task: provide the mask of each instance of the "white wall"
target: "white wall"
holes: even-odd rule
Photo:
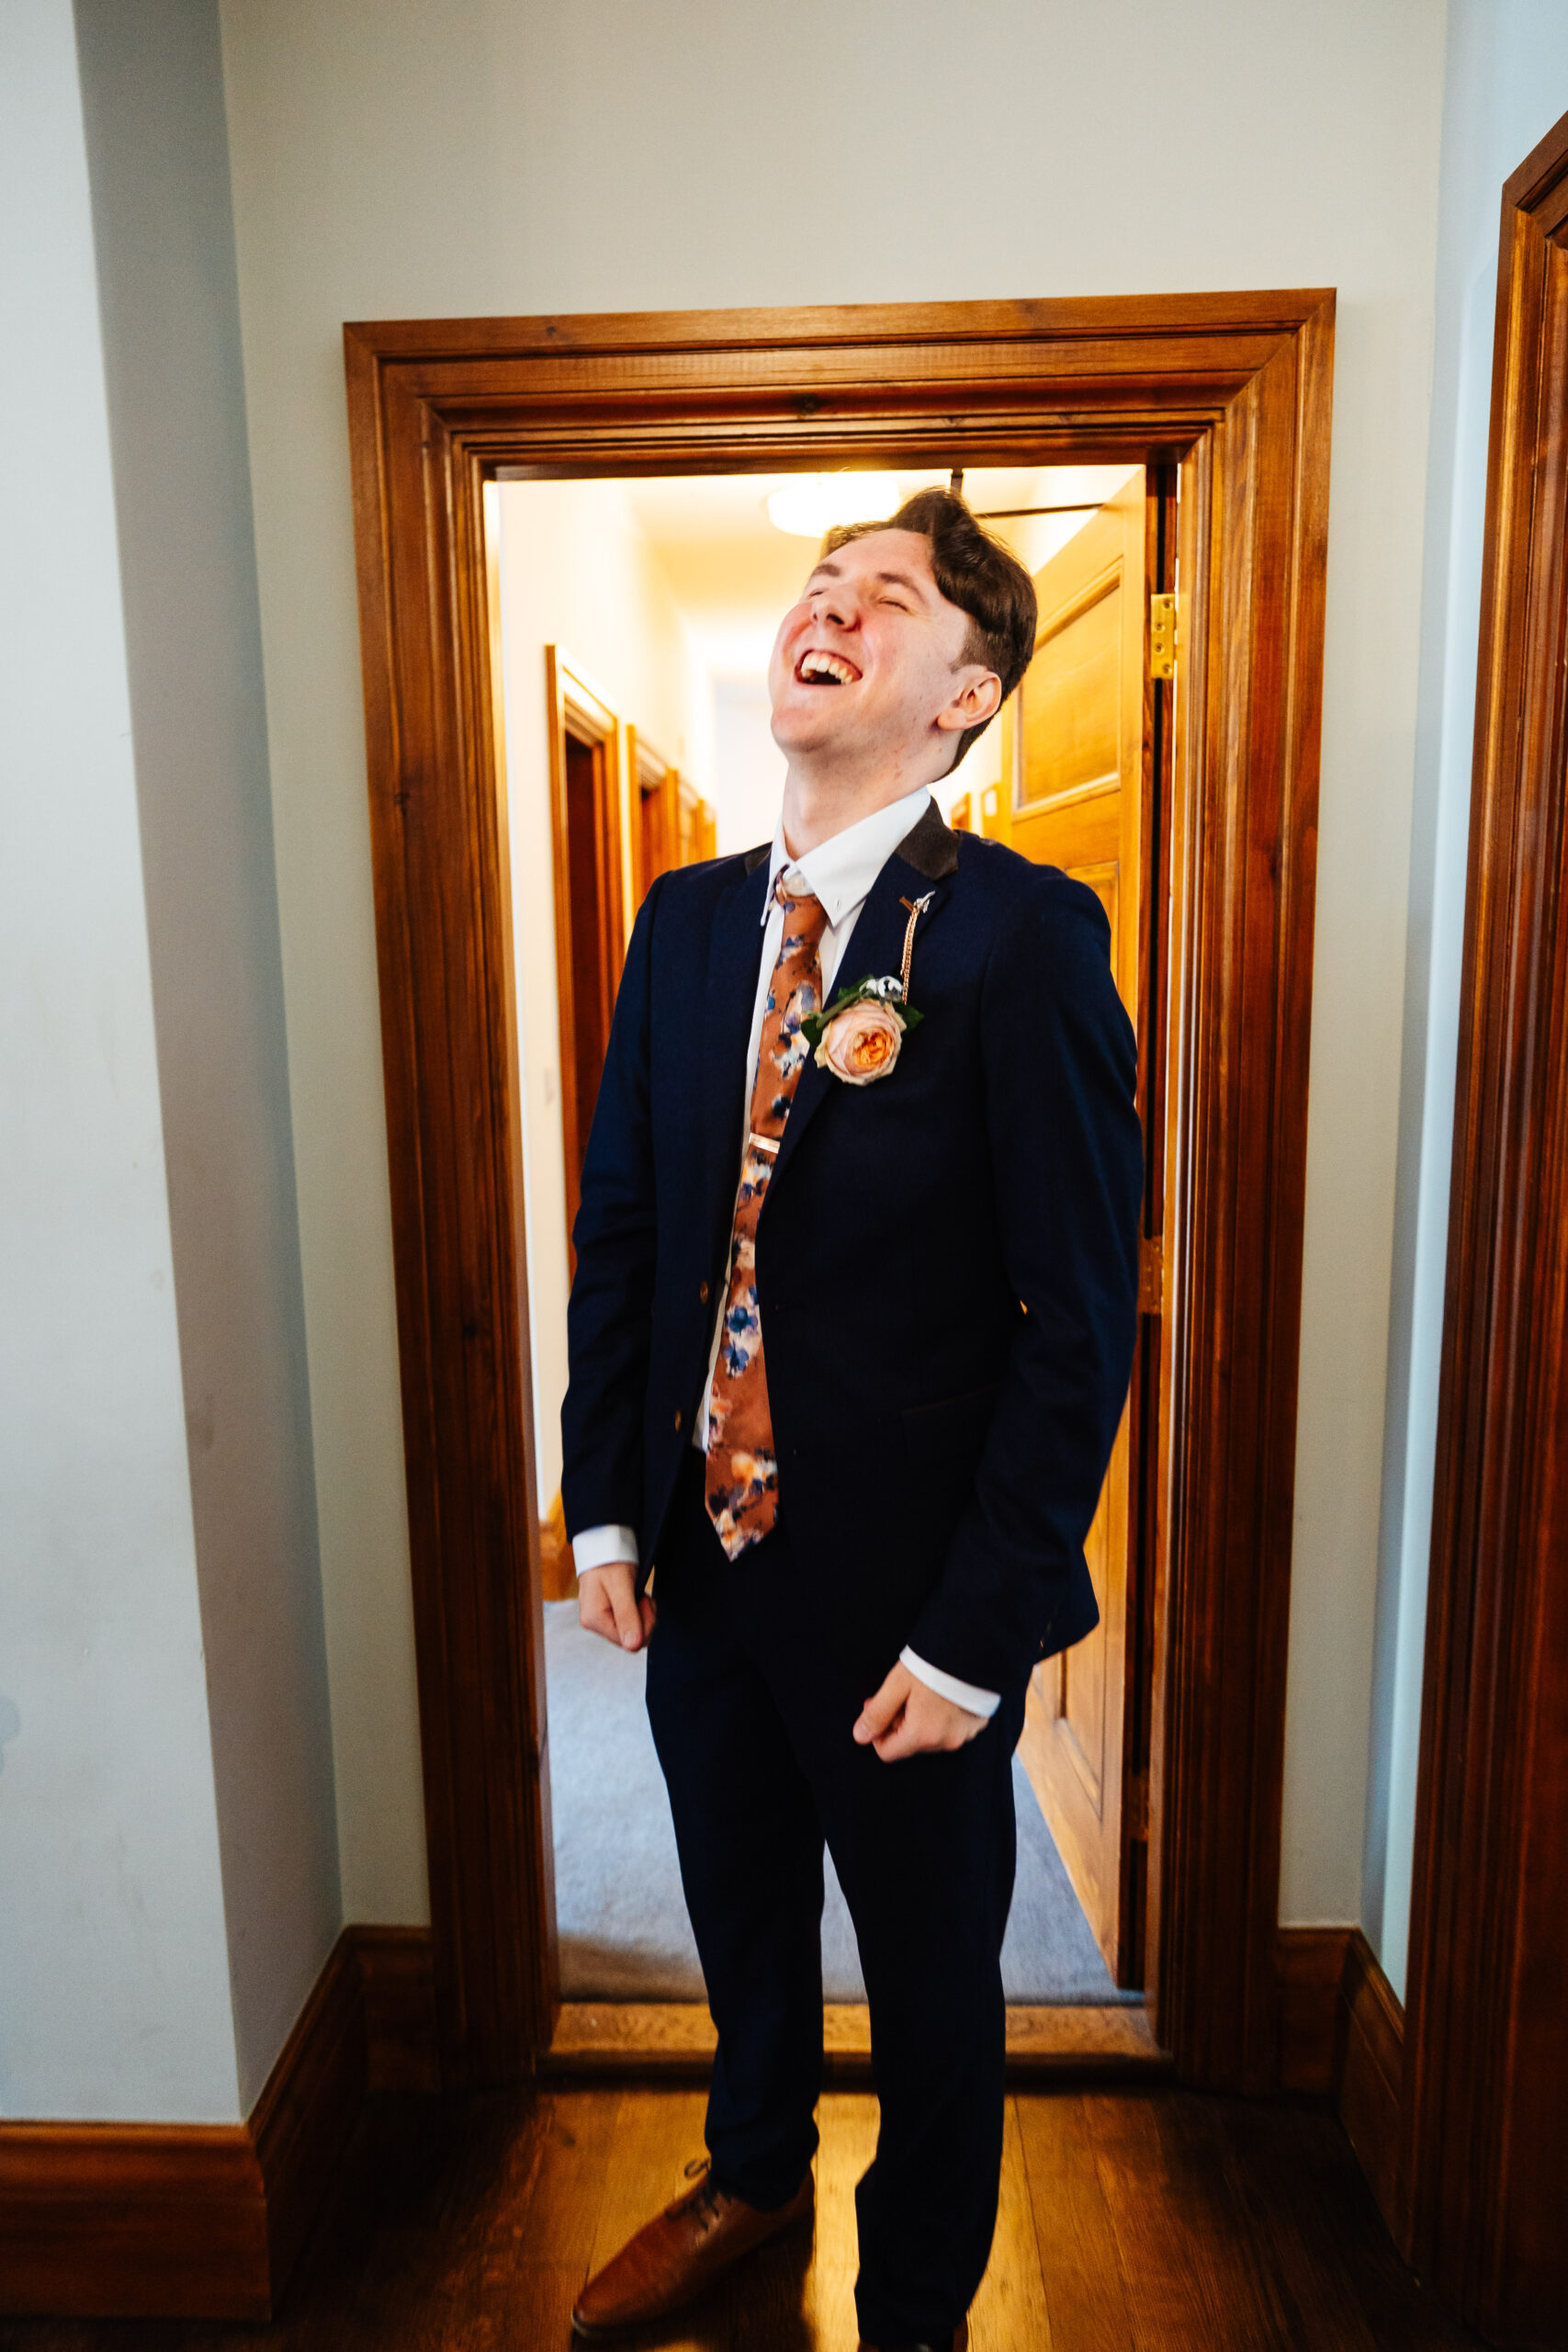
[[[96,253],[186,1419],[242,2101],[251,2105],[325,1960],[340,1924],[335,1817],[262,673],[219,31],[215,0],[77,0],[76,21]]]
[[[1367,1815],[1363,1923],[1397,1995],[1404,1996],[1454,1099],[1501,185],[1568,107],[1568,14],[1558,0],[1451,0],[1444,117],[1437,269],[1436,358],[1429,467],[1402,1079],[1371,1751]]]
[[[6,322],[0,380],[0,778],[6,846],[0,859],[0,2111],[11,2116],[232,2121],[241,2116],[174,1286],[175,1282],[85,150],[70,0],[13,0],[0,16],[0,312]]]
[[[559,1409],[567,1384],[566,1309],[569,1286],[561,1114],[545,646],[551,643],[581,667],[617,716],[706,793],[705,708],[709,684],[693,652],[670,586],[619,483],[605,481],[505,483],[501,488],[504,705],[514,946],[523,1065],[526,1228],[539,1510],[547,1512],[560,1483]]]
[[[766,0],[223,0],[223,29],[255,502],[323,1569],[346,1878],[357,1910],[383,1919],[421,1916],[421,1849],[375,964],[340,326],[344,319],[1328,284],[1339,291],[1282,1917],[1352,1920],[1359,1914],[1401,1053],[1444,15],[1442,0],[802,0],[786,22]],[[990,80],[1005,71],[1007,109],[954,106],[966,62]],[[970,127],[984,178],[955,178],[942,160]]]
[[[719,855],[730,855],[773,839],[781,809],[785,764],[771,733],[771,703],[765,679],[719,679],[714,684],[714,763],[716,781],[716,846]]]

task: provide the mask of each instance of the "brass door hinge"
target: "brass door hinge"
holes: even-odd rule
[[[1156,593],[1150,597],[1150,668],[1153,680],[1173,680],[1177,673],[1178,634],[1177,622],[1177,598],[1173,593]]]
[[[1139,1279],[1139,1312],[1157,1316],[1163,1312],[1164,1269],[1162,1242],[1157,1238],[1143,1238],[1140,1247]]]

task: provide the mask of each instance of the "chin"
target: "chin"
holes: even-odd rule
[[[771,729],[776,747],[786,754],[820,749],[833,741],[836,732],[830,713],[815,708],[803,708],[786,703],[782,709],[774,707],[771,719]]]

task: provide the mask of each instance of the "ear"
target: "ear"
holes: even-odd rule
[[[945,731],[961,731],[983,724],[995,715],[1002,701],[1001,682],[998,674],[973,664],[964,673],[965,683],[960,686],[948,705],[935,716],[935,727]]]

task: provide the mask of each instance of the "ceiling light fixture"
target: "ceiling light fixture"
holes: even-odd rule
[[[890,472],[841,471],[797,476],[767,495],[765,504],[770,522],[785,534],[820,539],[828,530],[841,525],[877,519],[895,511],[901,502],[899,476]]]

